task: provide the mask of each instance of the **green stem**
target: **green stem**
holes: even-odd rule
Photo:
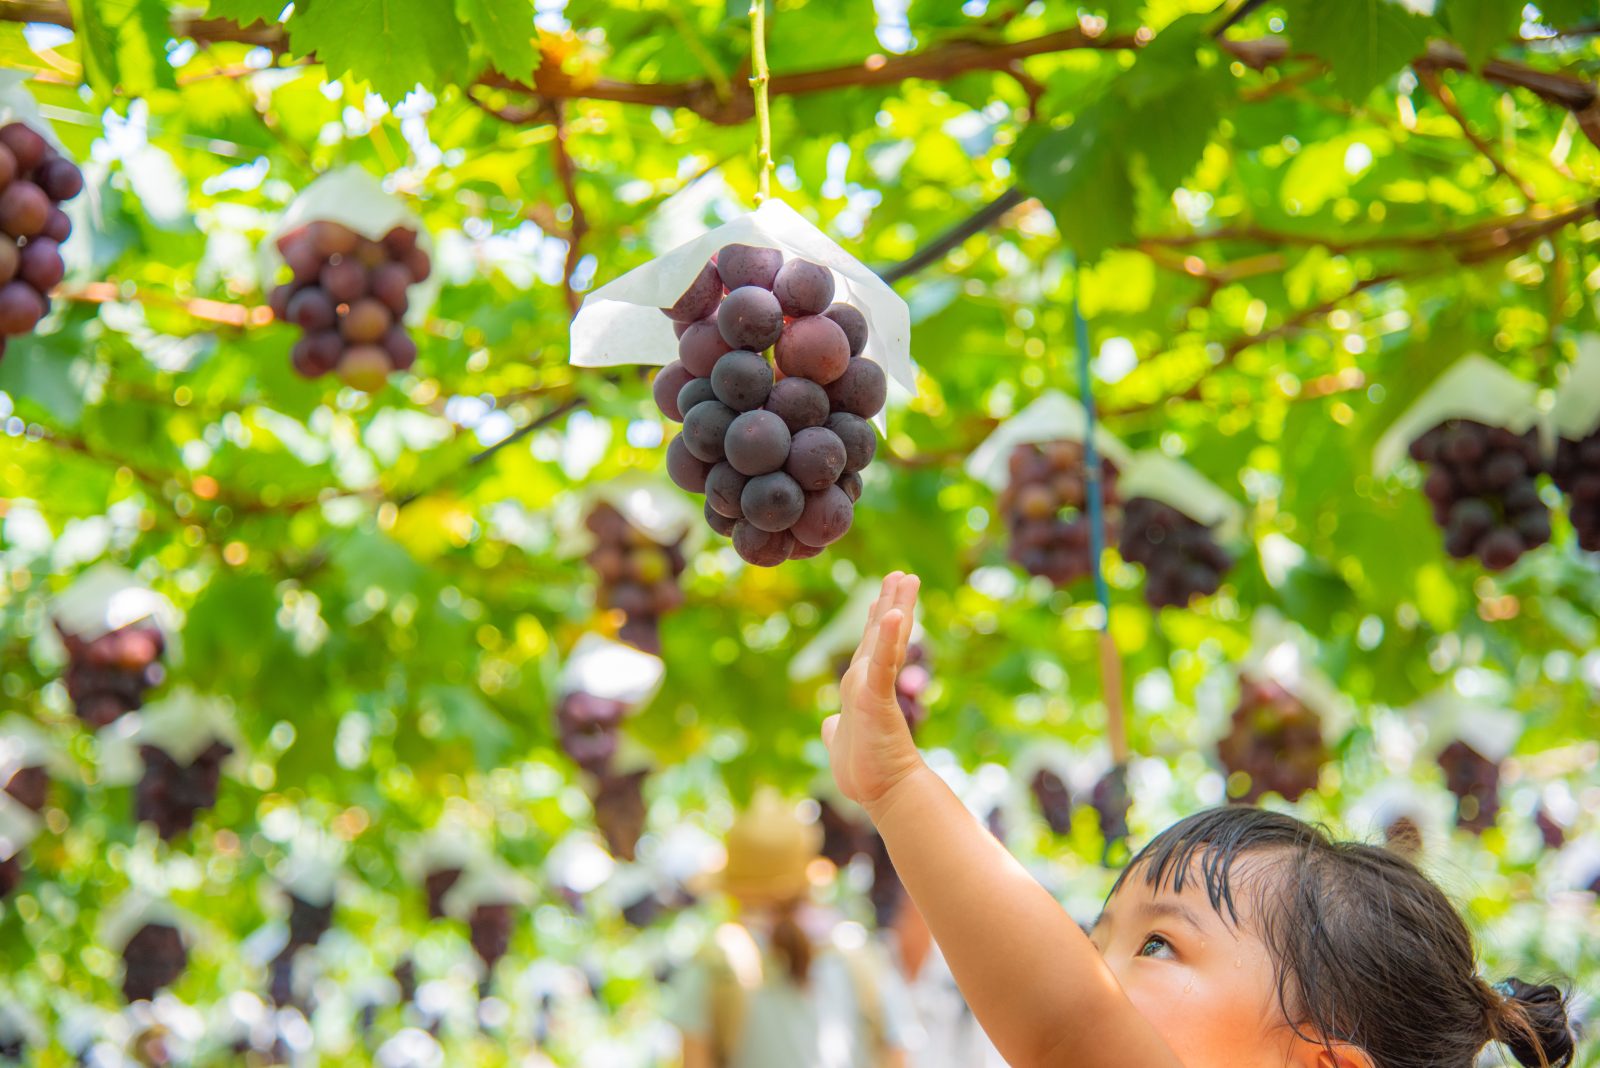
[[[765,0],[752,0],[750,11],[752,39],[752,74],[749,80],[754,94],[754,107],[758,130],[758,185],[755,199],[758,206],[770,196],[770,178],[774,168],[768,90],[770,78],[765,47]]]

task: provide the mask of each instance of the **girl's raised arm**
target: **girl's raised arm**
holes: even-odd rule
[[[974,1013],[1006,1060],[1016,1068],[1071,1065],[1077,1068],[1179,1068],[1182,1064],[1125,996],[1112,973],[1078,925],[975,818],[921,758],[895,698],[894,683],[905,657],[919,580],[897,572],[886,578],[841,689],[841,711],[822,725],[835,780],[844,794],[863,805],[884,839],[899,876],[924,916]]]

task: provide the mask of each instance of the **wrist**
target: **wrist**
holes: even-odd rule
[[[930,778],[942,783],[918,752],[903,770],[888,778],[886,786],[871,799],[863,802],[863,808],[875,826],[881,829],[885,820],[903,798],[920,792],[926,780]]]

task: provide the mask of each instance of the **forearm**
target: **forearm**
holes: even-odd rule
[[[925,766],[902,779],[868,810],[909,893],[923,913],[969,1005],[1005,1059],[1017,1068],[1069,1065],[1082,1068],[1140,1065],[1146,1068],[1177,1068],[1179,1061],[1127,999],[1095,947],[1060,906],[969,812],[944,782]]]

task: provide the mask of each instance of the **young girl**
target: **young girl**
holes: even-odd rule
[[[1179,1068],[1470,1068],[1488,1042],[1504,1042],[1524,1066],[1569,1065],[1574,1045],[1560,990],[1511,980],[1493,985],[1478,974],[1470,933],[1445,896],[1407,861],[1381,848],[1341,842],[1289,817],[1244,807],[1202,812],[1157,835],[1124,872],[1088,936],[969,813],[919,755],[895,699],[894,684],[905,650],[919,580],[896,572],[886,579],[841,690],[841,711],[822,725],[834,776],[842,792],[863,805],[882,835],[901,878],[927,920],[972,1009],[1013,1068]]]

